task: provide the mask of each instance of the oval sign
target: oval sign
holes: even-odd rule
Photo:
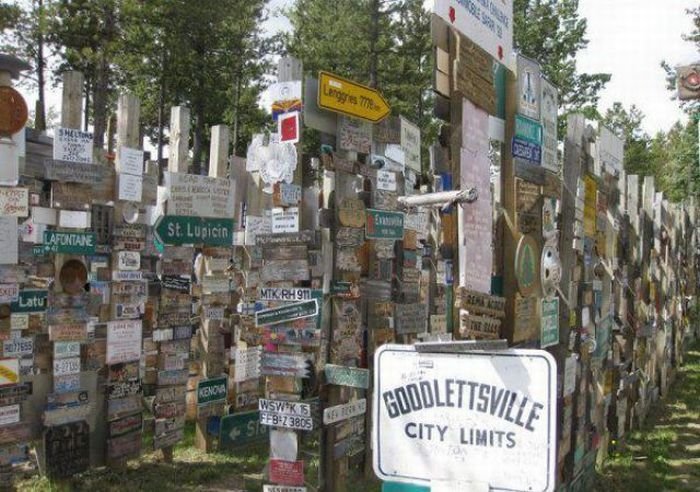
[[[0,86],[0,134],[10,136],[21,130],[25,125],[28,119],[28,109],[25,101],[21,94],[13,88],[8,86]]]
[[[534,237],[530,235],[523,235],[520,240],[517,247],[515,259],[515,273],[519,291],[525,297],[532,295],[536,291],[538,279],[539,258],[538,245]]]

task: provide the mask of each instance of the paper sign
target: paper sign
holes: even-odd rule
[[[396,173],[387,171],[377,170],[377,190],[396,191],[397,188]]]
[[[143,177],[129,174],[118,174],[118,199],[127,201],[138,202],[142,201]]]
[[[4,216],[27,217],[29,213],[29,193],[27,188],[16,188],[0,187],[0,216]]]
[[[273,212],[271,217],[272,223],[272,234],[287,233],[294,233],[299,232],[299,208],[290,208],[282,211]]]
[[[290,143],[294,144],[298,142],[300,137],[300,129],[299,112],[294,112],[282,114],[278,116],[278,132],[280,136],[280,142],[285,143]]]
[[[91,224],[89,212],[79,211],[59,210],[59,227],[76,228],[80,228],[82,229],[89,228]]]
[[[0,264],[17,264],[18,260],[18,243],[19,235],[17,217],[10,217],[0,216]]]
[[[141,320],[123,320],[107,322],[107,349],[106,360],[107,364],[115,364],[119,363],[139,360],[141,353],[142,323]]]
[[[55,133],[53,149],[53,158],[57,160],[80,163],[93,163],[93,134],[90,132],[86,132],[75,129],[65,128],[57,128]]]
[[[144,155],[143,150],[120,146],[117,156],[117,172],[130,174],[139,176],[143,174],[143,157]]]

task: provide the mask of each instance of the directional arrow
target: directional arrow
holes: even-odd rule
[[[154,227],[155,238],[164,244],[169,245],[202,244],[213,246],[231,246],[233,242],[233,233],[234,223],[232,219],[210,218],[165,215],[158,218]]]
[[[381,94],[376,90],[330,73],[321,71],[319,77],[318,106],[323,109],[337,112],[345,115],[376,123],[388,116],[391,108]]]

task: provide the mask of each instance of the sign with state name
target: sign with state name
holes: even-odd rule
[[[347,403],[330,407],[324,409],[323,418],[323,424],[331,424],[345,420],[354,417],[365,414],[367,406],[366,403],[366,399],[362,399]]]
[[[492,489],[554,491],[555,487],[556,455],[557,372],[555,359],[543,350],[513,350],[460,353],[443,353],[417,352],[414,346],[388,344],[379,348],[375,354],[373,405],[373,464],[376,475],[383,480],[426,485],[433,481],[455,482],[472,480],[474,476]]]

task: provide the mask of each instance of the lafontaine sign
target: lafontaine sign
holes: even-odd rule
[[[201,244],[213,246],[231,246],[233,242],[233,220],[227,219],[166,215],[159,218],[155,225],[155,233],[157,237],[163,244],[170,245]]]
[[[76,232],[44,231],[44,247],[45,251],[55,253],[63,253],[74,254],[91,255],[95,253],[96,237],[95,233]]]
[[[542,350],[511,350],[464,353],[418,353],[413,346],[387,344],[375,353],[373,408],[374,471],[382,480],[427,485],[432,481],[456,482],[471,481],[476,477],[492,489],[507,490],[553,491],[555,487],[556,453],[556,363],[551,355]]]

